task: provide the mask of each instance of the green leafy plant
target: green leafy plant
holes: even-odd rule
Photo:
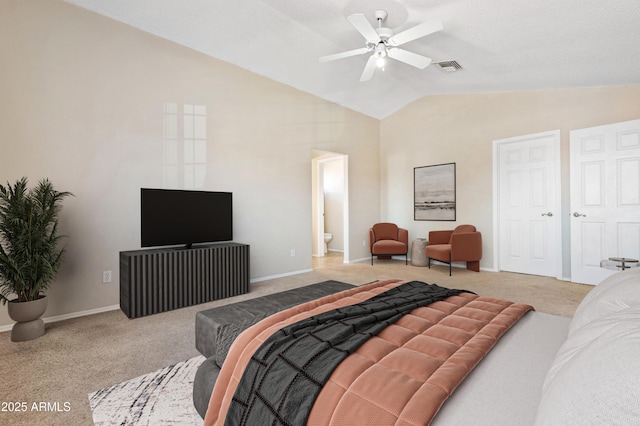
[[[13,186],[7,182],[7,186],[0,185],[0,298],[5,305],[13,295],[20,302],[32,301],[38,299],[42,293],[48,289],[53,281],[64,257],[64,248],[59,248],[59,242],[64,236],[58,235],[58,222],[62,199],[73,194],[69,192],[59,192],[54,189],[52,183],[47,179],[43,179],[33,188],[29,190],[27,177],[22,177]]]

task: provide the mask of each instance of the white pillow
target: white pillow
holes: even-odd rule
[[[623,425],[640,424],[640,304],[594,320],[575,330],[561,347],[546,377],[535,425],[587,425],[592,424]]]
[[[623,271],[612,275],[604,280],[590,291],[585,297],[578,307],[570,324],[569,329],[569,335],[585,324],[609,314],[623,310],[633,306],[640,305],[640,268],[635,268]]]

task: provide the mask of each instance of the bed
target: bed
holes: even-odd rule
[[[373,401],[373,405],[354,410],[353,400],[337,392],[322,390],[318,398],[321,402],[325,391],[334,405],[311,408],[309,424],[344,424],[350,411],[356,413],[350,422],[358,424],[432,424],[436,425],[477,424],[505,425],[522,424],[560,425],[575,424],[640,424],[640,338],[640,268],[615,274],[593,289],[579,306],[573,319],[536,312],[519,305],[517,318],[502,331],[486,355],[481,355],[478,364],[463,374],[465,380],[453,386],[454,391],[434,408],[427,407],[430,396],[421,400],[414,396],[409,397],[402,408],[381,408],[413,414],[407,415],[395,412],[396,421],[390,422],[387,417],[376,414],[374,423],[367,416],[391,399],[398,399],[407,382],[388,380],[388,388],[381,387],[375,391],[382,396],[365,396]],[[223,424],[238,384],[242,379],[243,357],[250,360],[252,352],[272,334],[268,329],[279,329],[285,323],[298,321],[298,316],[324,305],[335,296],[325,297],[285,310],[250,327],[236,339],[216,380],[205,419],[205,424]],[[338,367],[325,387],[336,386],[331,379],[340,372]],[[423,361],[409,361],[405,363],[412,369]],[[340,406],[340,398],[347,409],[330,408]],[[463,294],[450,297],[461,298],[468,297]],[[422,411],[434,411],[423,417]],[[403,285],[399,280],[387,280]],[[347,290],[338,294],[355,291]]]

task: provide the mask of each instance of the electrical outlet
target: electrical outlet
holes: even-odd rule
[[[103,271],[103,283],[110,283],[112,280],[112,271],[110,270],[106,271]]]
[[[291,249],[290,253],[291,257],[294,257],[295,255],[295,249]]]

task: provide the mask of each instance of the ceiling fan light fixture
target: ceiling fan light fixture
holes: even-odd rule
[[[375,53],[378,58],[384,58],[387,54],[385,43],[381,42],[377,44],[375,48]]]
[[[381,42],[376,45],[374,54],[376,58],[376,66],[381,69],[385,66],[387,53],[386,47],[384,43],[382,42]]]

